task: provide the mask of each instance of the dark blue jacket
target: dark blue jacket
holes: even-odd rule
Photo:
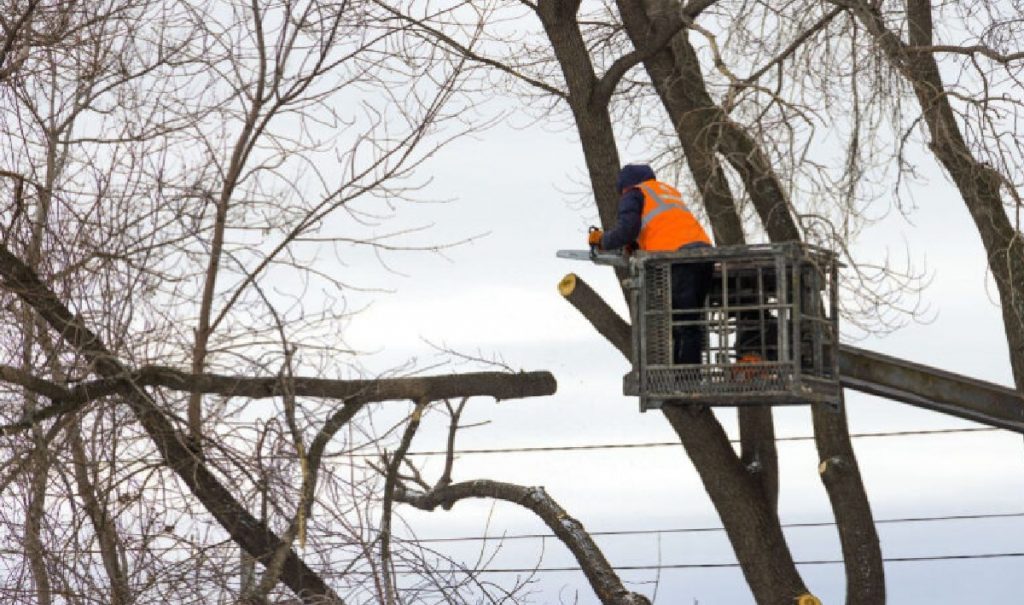
[[[640,234],[644,201],[643,193],[635,187],[645,181],[657,178],[650,166],[641,164],[628,164],[621,169],[617,182],[617,189],[622,195],[619,202],[617,221],[615,228],[605,234],[602,240],[602,249],[613,250],[629,245],[634,245]]]

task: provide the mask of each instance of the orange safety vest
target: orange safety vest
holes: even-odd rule
[[[639,184],[637,188],[642,192],[644,199],[640,234],[637,241],[641,250],[650,251],[674,251],[685,245],[696,242],[712,243],[709,236],[684,203],[681,194],[674,188],[664,183],[652,179]]]

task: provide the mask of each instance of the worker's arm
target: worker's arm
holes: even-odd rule
[[[637,189],[631,189],[620,200],[616,227],[604,235],[602,243],[602,249],[611,250],[618,249],[633,243],[638,239],[641,228],[641,221],[644,199],[643,194]]]

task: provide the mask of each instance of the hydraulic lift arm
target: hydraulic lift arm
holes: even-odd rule
[[[844,345],[839,348],[839,363],[840,383],[843,387],[959,417],[988,425],[1024,433],[1024,400],[1018,392],[1010,388],[862,349]]]

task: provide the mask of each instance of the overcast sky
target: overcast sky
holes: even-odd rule
[[[496,403],[483,397],[471,401],[463,422],[478,425],[459,434],[459,450],[511,450],[460,454],[454,470],[454,481],[484,478],[544,488],[593,533],[613,565],[640,568],[621,573],[631,588],[666,604],[748,604],[753,602],[715,510],[673,431],[659,412],[640,414],[637,399],[620,395],[627,362],[557,293],[556,285],[565,273],[577,272],[623,315],[627,311],[611,268],[555,258],[556,250],[583,249],[588,226],[597,222],[595,206],[580,194],[587,185],[581,151],[571,123],[557,125],[513,115],[508,121],[448,145],[417,169],[415,178],[426,183],[419,197],[439,203],[368,199],[352,204],[375,210],[392,201],[397,216],[378,227],[377,235],[412,230],[392,243],[416,248],[443,246],[442,254],[421,250],[384,252],[379,260],[365,247],[341,250],[334,265],[326,244],[308,256],[315,268],[366,290],[347,291],[345,303],[359,311],[340,337],[359,353],[355,360],[363,376],[477,371],[487,364],[462,362],[451,351],[518,369],[552,371],[559,384],[555,396]],[[1024,553],[1024,441],[1017,435],[850,391],[846,400],[849,424],[886,556],[889,603],[930,605],[1020,601],[1019,579]],[[979,237],[954,188],[928,156],[920,158],[921,181],[911,185],[919,207],[907,221],[895,214],[852,244],[857,256],[877,261],[910,250],[910,260],[930,276],[922,319],[882,338],[844,329],[844,342],[1003,385],[1012,384],[1005,340]],[[399,505],[406,535],[429,539],[490,536],[489,541],[467,540],[428,543],[472,567],[486,559],[486,579],[507,587],[530,574],[503,571],[539,567],[529,586],[535,603],[596,603],[594,594],[580,572],[549,570],[577,565],[560,542],[535,536],[548,531],[533,515],[509,504],[461,501],[451,511],[423,512]],[[819,478],[808,407],[777,408],[781,485],[779,511],[794,556],[810,589],[828,604],[842,603],[844,587],[840,550],[828,500]],[[429,482],[437,478],[441,460],[427,452],[443,449],[447,418],[435,410],[428,413],[411,450]],[[290,303],[323,300],[318,292],[295,291],[301,273],[286,266],[270,269],[264,282]],[[340,209],[318,235],[358,237],[360,226]],[[354,85],[336,98],[341,125],[355,112],[367,90]],[[403,419],[408,403],[393,402],[376,406],[376,426]],[[332,149],[324,149],[327,165],[312,157],[302,159],[323,169],[329,182],[341,169]],[[636,136],[622,160],[646,163],[655,152],[636,148]],[[736,437],[735,410],[717,411],[728,433]],[[260,401],[245,409],[254,416],[273,410],[274,402]],[[353,125],[393,110],[385,100]],[[304,132],[314,138],[330,134],[327,119]],[[296,118],[282,118],[280,131],[299,127]],[[391,137],[403,130],[394,122],[386,130]],[[399,101],[410,91],[390,90]],[[242,239],[271,236],[250,231]],[[100,119],[84,130],[105,128]],[[512,19],[496,27],[519,27]],[[344,448],[341,434],[332,447]]]
[[[432,224],[419,243],[452,241],[479,234],[485,237],[446,252],[447,259],[421,252],[387,256],[391,273],[372,263],[347,268],[353,275],[394,292],[366,296],[375,302],[355,319],[346,335],[350,345],[373,352],[361,359],[369,371],[384,371],[412,358],[425,367],[441,359],[425,340],[476,356],[499,359],[518,370],[551,370],[559,383],[556,396],[500,403],[480,398],[471,402],[466,422],[490,422],[460,435],[461,449],[677,442],[661,413],[639,414],[637,400],[621,396],[621,378],[629,366],[557,293],[555,285],[566,272],[577,272],[621,312],[626,310],[610,268],[554,258],[557,249],[581,249],[587,226],[596,220],[592,204],[582,209],[570,202],[583,168],[582,155],[571,133],[551,133],[538,126],[518,130],[505,125],[445,148],[421,173],[434,179],[426,192],[451,204],[399,208],[399,224]],[[1024,517],[887,523],[882,520],[960,515],[1024,513],[1024,445],[1019,434],[988,432],[854,438],[855,446],[887,559],[1024,552]],[[929,324],[913,323],[891,335],[857,340],[855,345],[1009,386],[1011,378],[999,312],[987,290],[983,250],[966,211],[945,177],[926,162],[925,184],[913,191],[921,206],[909,222],[895,217],[865,235],[856,247],[875,258],[910,247],[913,260],[933,275],[924,302],[930,307]],[[462,455],[455,466],[455,480],[487,478],[543,487],[591,531],[658,530],[717,527],[720,521],[681,446],[647,448]],[[1017,595],[1021,557],[887,563],[887,588],[892,604],[995,602]],[[608,560],[617,565],[734,564],[735,559],[723,532],[706,531],[600,537]],[[623,572],[635,590],[657,595],[659,603],[753,603],[737,567]],[[545,533],[540,521],[510,505],[463,501],[448,512],[401,511],[421,538]],[[830,522],[832,512],[816,471],[818,460],[811,440],[780,442],[782,523]],[[847,391],[848,416],[852,433],[975,428],[973,423]],[[488,543],[492,569],[574,566],[566,550],[554,540],[520,539]],[[536,576],[535,602],[597,602],[581,573],[544,571]],[[838,561],[840,552],[835,529],[827,526],[786,530],[792,552],[798,561]],[[828,604],[843,601],[844,581],[840,564],[801,565],[808,587]],[[779,437],[811,436],[809,409],[796,407],[775,412]],[[423,452],[443,448],[444,415],[429,415],[412,449]],[[479,553],[479,541],[432,545],[472,562]],[[735,436],[735,412],[723,408],[718,416]],[[439,459],[421,456],[428,470],[436,480]],[[494,574],[487,578],[510,585],[517,574]],[[439,370],[469,371],[477,368],[468,364]],[[643,154],[624,157],[625,161],[645,161]]]

